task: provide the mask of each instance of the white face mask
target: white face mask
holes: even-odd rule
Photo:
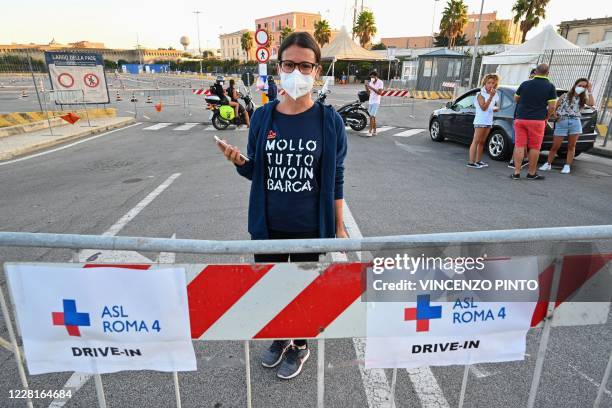
[[[307,94],[312,90],[314,83],[314,78],[310,75],[302,74],[297,68],[291,73],[280,72],[281,86],[291,98],[295,100]]]
[[[586,89],[584,87],[580,87],[579,86],[575,87],[575,93],[579,95],[583,93]]]

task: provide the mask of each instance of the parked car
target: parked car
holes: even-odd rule
[[[434,141],[441,142],[447,139],[470,145],[472,141],[474,130],[473,123],[475,112],[476,95],[480,88],[475,88],[465,93],[453,101],[449,101],[445,107],[433,111],[430,117],[429,124],[430,137]],[[486,151],[492,160],[506,160],[511,157],[514,145],[514,130],[513,123],[516,104],[514,100],[514,94],[517,88],[508,86],[501,86],[497,89],[500,96],[500,110],[494,113],[493,125],[486,144]],[[597,113],[596,109],[586,106],[582,113],[582,126],[583,132],[578,139],[576,147],[576,156],[592,148],[596,138],[596,129]],[[548,151],[552,145],[555,121],[549,120],[545,130],[545,135],[541,150]],[[560,157],[564,158],[567,153],[567,140],[564,140],[557,154]],[[566,90],[557,89],[558,97],[567,92]]]

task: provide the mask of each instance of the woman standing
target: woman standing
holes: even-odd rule
[[[482,83],[483,87],[477,95],[476,100],[474,124],[474,136],[469,151],[469,160],[466,167],[478,169],[488,167],[488,164],[482,161],[482,157],[484,145],[492,127],[493,121],[493,112],[498,109],[494,107],[499,104],[499,96],[496,91],[499,81],[499,75],[492,73],[486,75],[483,79]]]
[[[345,128],[341,117],[333,108],[312,100],[311,93],[314,81],[320,72],[321,51],[315,39],[307,32],[295,32],[285,38],[278,51],[278,66],[282,88],[286,91],[287,97],[266,104],[254,113],[248,139],[247,151],[248,161],[241,157],[239,149],[231,145],[221,149],[228,160],[234,163],[239,174],[252,181],[250,193],[248,217],[248,229],[253,239],[347,238],[343,222],[343,203],[344,161],[347,151]],[[293,378],[298,375],[309,356],[309,351],[306,340],[281,341],[277,339],[262,355],[262,364],[266,367],[274,367],[280,364],[277,376],[283,379]],[[299,253],[295,254],[265,254],[255,255],[255,262],[317,262],[320,254]]]
[[[578,138],[582,132],[581,117],[581,111],[585,105],[594,106],[594,99],[592,93],[592,84],[585,78],[580,78],[575,83],[571,90],[559,98],[555,110],[556,122],[554,132],[553,144],[549,152],[547,162],[540,167],[540,170],[547,171],[552,168],[552,163],[558,150],[562,144],[564,138],[568,137],[566,162],[561,171],[562,174],[569,174],[571,170],[571,166],[575,155],[575,149]]]

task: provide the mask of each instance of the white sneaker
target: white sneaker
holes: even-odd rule
[[[550,163],[545,163],[538,169],[541,171],[547,171],[551,170],[551,166],[552,167]]]
[[[561,171],[561,174],[569,174],[570,172],[570,165],[566,164],[565,164]]]

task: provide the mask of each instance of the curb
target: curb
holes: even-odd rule
[[[115,129],[137,122],[132,118],[126,118],[122,121],[114,124],[100,126],[94,129],[89,129],[72,134],[63,136],[59,136],[53,139],[29,145],[24,147],[18,148],[6,153],[0,153],[0,161],[11,159],[41,150],[60,144],[77,139],[78,139]]]
[[[594,146],[594,147],[590,149],[587,153],[603,157],[612,158],[612,150]]]

